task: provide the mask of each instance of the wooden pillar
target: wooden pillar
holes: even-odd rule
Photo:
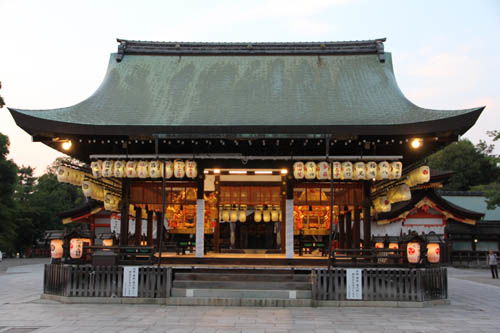
[[[281,253],[285,253],[287,257],[289,256],[293,257],[293,190],[291,194],[287,192],[287,186],[286,175],[282,175],[281,179],[280,196],[281,200],[280,203],[280,207],[282,216],[280,224],[281,249]],[[291,240],[292,244],[291,255],[286,249],[289,244],[287,245],[287,226],[289,230],[291,227],[292,238]],[[291,217],[288,211],[289,209],[289,205],[291,205]]]
[[[150,210],[148,210],[147,213],[147,245],[149,246],[153,246],[153,216],[154,212]]]
[[[135,244],[136,246],[140,246],[141,245],[142,231],[142,209],[139,207],[135,207],[135,226],[136,224],[135,231]]]
[[[126,179],[122,179],[122,189],[121,214],[120,229],[120,233],[119,246],[128,246],[129,220],[129,187],[129,183]]]
[[[352,248],[352,212],[348,210],[345,215],[345,248],[348,249]]]
[[[161,212],[156,212],[157,218],[157,234],[156,236],[159,244],[159,240],[161,240],[165,239],[162,237],[160,238],[160,234],[162,234],[164,229],[163,225],[163,221],[162,214]]]
[[[364,192],[363,215],[363,220],[364,248],[371,248],[371,201],[370,197],[371,193],[371,185],[370,181],[364,181]]]
[[[218,175],[215,175],[215,193],[217,201],[216,200],[218,207],[218,216],[216,222],[214,233],[214,252],[219,253],[220,253],[220,213],[221,215],[220,209],[221,205],[220,204],[220,175],[216,174]]]
[[[360,211],[359,206],[356,205],[354,208],[354,220],[353,227],[352,248],[355,249],[359,249],[360,247]]]
[[[345,247],[345,243],[344,220],[344,214],[339,214],[338,223],[338,234],[339,240],[338,238],[339,243],[339,247],[340,249],[344,249]]]

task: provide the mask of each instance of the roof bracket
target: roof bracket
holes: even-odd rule
[[[127,41],[125,40],[118,40],[119,44],[118,47],[118,51],[116,57],[116,61],[120,63],[123,58],[124,57],[127,45]]]
[[[385,56],[383,40],[376,40],[376,46],[378,58],[381,63],[385,63]]]

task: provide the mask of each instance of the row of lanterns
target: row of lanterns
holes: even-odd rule
[[[119,178],[159,178],[164,177],[168,179],[173,178],[185,178],[185,177],[193,179],[197,177],[198,173],[196,162],[191,160],[177,160],[171,161],[149,160],[131,161],[119,160],[98,160],[91,162],[92,175],[97,178],[103,177],[108,178],[112,177]]]
[[[91,245],[92,243],[91,239],[87,238],[74,238],[70,240],[70,257],[73,259],[78,259],[82,258],[83,254],[83,248],[84,244]],[[54,239],[50,241],[51,254],[51,258],[56,259],[61,259],[64,253],[63,244],[64,243],[62,239]]]
[[[77,186],[81,186],[86,176],[87,177],[91,175],[82,171],[71,168],[64,166],[59,166],[56,171],[56,175],[59,182],[64,183],[68,183]]]
[[[330,163],[325,161],[319,162],[308,161],[310,162],[296,162],[293,166],[293,174],[295,179],[304,179],[311,180],[315,179],[322,180],[334,179],[345,180],[373,180],[396,179],[401,178],[403,168],[402,163],[398,161],[392,162],[384,161],[377,163],[372,161],[368,162],[357,162],[353,163],[348,161],[344,162],[334,162]]]
[[[220,206],[220,222],[246,222],[247,214],[247,205],[234,206],[226,205],[224,206]],[[277,222],[281,220],[281,210],[279,205],[269,206],[265,209],[263,205],[256,205],[254,213],[254,222],[258,223],[263,222]]]
[[[421,243],[412,241],[408,243],[406,249],[407,259],[409,263],[414,264],[419,264],[421,257]],[[426,245],[427,251],[427,261],[430,263],[440,263],[440,243],[429,243]],[[394,242],[388,244],[388,249],[395,249],[395,250],[399,249],[399,244]],[[380,249],[385,249],[383,241],[375,243],[375,248]]]

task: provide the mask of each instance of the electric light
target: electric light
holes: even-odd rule
[[[281,169],[281,174],[284,175],[288,174],[288,169]]]
[[[413,138],[410,143],[411,147],[414,149],[418,149],[422,146],[423,142],[424,141],[420,138]]]
[[[72,145],[72,141],[71,140],[67,140],[63,142],[62,145],[63,150],[67,151],[71,149]]]

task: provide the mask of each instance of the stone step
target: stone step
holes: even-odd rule
[[[258,281],[207,281],[187,280],[189,281],[173,279],[173,288],[209,289],[230,289],[253,290],[311,290],[312,286],[310,282],[280,282]]]
[[[203,289],[181,288],[173,287],[171,293],[171,297],[190,297],[207,298],[244,299],[311,299],[312,294],[310,290],[261,290],[239,289]]]
[[[223,273],[198,273],[176,272],[174,277],[176,281],[256,281],[279,282],[310,282],[311,278],[310,274],[255,274]]]

